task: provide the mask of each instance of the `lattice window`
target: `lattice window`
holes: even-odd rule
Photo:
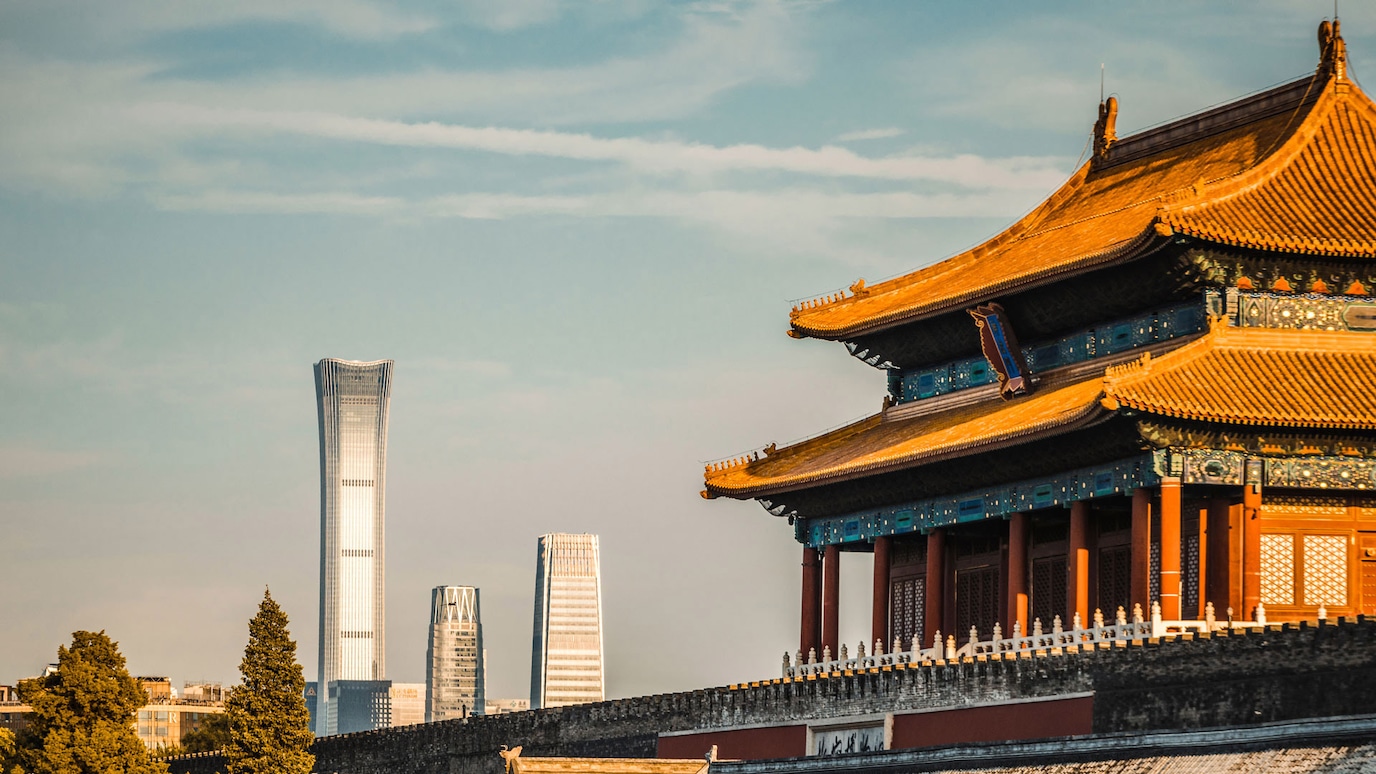
[[[1113,547],[1099,550],[1098,570],[1098,594],[1099,606],[1103,611],[1106,618],[1110,618],[1121,605],[1129,615],[1131,611],[1130,591],[1131,573],[1131,550],[1129,546]]]
[[[1054,617],[1064,612],[1067,591],[1066,584],[1066,562],[1064,556],[1034,560],[1033,566],[1031,615],[1033,619],[1040,619],[1045,631],[1050,631]],[[1033,624],[1029,621],[1029,628]]]
[[[1150,547],[1149,564],[1149,593],[1150,601],[1156,601],[1160,600],[1161,586],[1160,580],[1161,568],[1161,547],[1159,542],[1153,542]],[[1144,608],[1144,613],[1149,612],[1149,602]]]
[[[1340,535],[1303,535],[1303,556],[1304,560],[1303,581],[1304,605],[1347,606],[1348,558],[1347,537]]]
[[[1185,536],[1183,544],[1181,591],[1182,618],[1191,618],[1196,616],[1200,606],[1200,589],[1199,585],[1200,573],[1200,542],[1198,534]]]
[[[912,638],[916,635],[921,639],[925,613],[925,577],[915,577],[907,579],[894,581],[891,586],[892,636],[900,638],[904,650],[910,647]],[[927,647],[931,643],[921,642],[922,647]],[[892,642],[884,644],[886,649],[892,646]]]
[[[981,637],[988,638],[998,617],[998,569],[993,567],[965,570],[958,570],[956,574],[956,631],[952,633],[956,636],[957,642],[963,645],[968,638],[971,626],[976,627]]]
[[[1264,533],[1260,536],[1261,542],[1260,569],[1261,573],[1261,602],[1266,605],[1293,605],[1295,601],[1294,576],[1294,563],[1295,553],[1294,536],[1289,534],[1270,534]]]

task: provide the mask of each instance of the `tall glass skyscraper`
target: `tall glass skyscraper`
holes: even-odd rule
[[[427,652],[427,689],[425,712],[426,723],[484,713],[485,699],[485,668],[478,588],[465,586],[439,586],[432,590],[430,637]]]
[[[602,621],[600,599],[600,569],[598,536],[589,534],[546,534],[538,541],[530,709],[602,701],[604,696]]]
[[[337,681],[385,681],[384,529],[387,428],[393,360],[363,362],[326,358],[315,364],[321,459],[321,533],[319,663],[316,720],[316,735],[336,734],[340,722],[329,696],[341,694],[331,685]]]

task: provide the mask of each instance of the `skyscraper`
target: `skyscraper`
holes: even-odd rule
[[[465,586],[439,586],[432,590],[430,637],[427,650],[427,690],[424,720],[431,722],[483,713],[485,704],[485,669],[478,588]]]
[[[384,553],[386,445],[393,360],[362,362],[326,358],[315,364],[321,459],[321,539],[319,656],[316,722],[316,735],[336,734],[339,726],[330,697],[342,694],[330,685],[337,681],[385,681]]]
[[[589,534],[548,534],[538,538],[530,708],[534,709],[600,701],[604,699],[603,650],[598,536]]]

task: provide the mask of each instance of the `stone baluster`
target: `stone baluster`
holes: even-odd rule
[[[1073,614],[1072,621],[1072,630],[1079,632],[1082,628],[1082,623],[1080,615],[1078,611]]]
[[[1094,612],[1093,620],[1095,629],[1103,629],[1105,625],[1105,619],[1101,609],[1097,607]]]
[[[1258,603],[1255,614],[1256,622],[1261,625],[1266,625],[1266,613],[1264,604]]]
[[[995,649],[1003,638],[1001,624],[997,622],[993,625],[992,637],[992,641],[995,647]]]
[[[849,658],[847,645],[843,642],[840,646],[839,660],[843,662]]]
[[[1043,634],[1042,624],[1039,617],[1034,618],[1033,631],[1033,637],[1040,638]]]
[[[1023,634],[1020,621],[1015,621],[1014,620],[1011,639],[1015,641],[1022,639]]]
[[[897,654],[902,651],[902,641],[900,637],[895,636],[892,649],[892,653]],[[914,647],[914,651],[918,648]],[[915,637],[914,640],[915,643]]]
[[[1208,632],[1214,629],[1216,621],[1215,610],[1212,602],[1206,602],[1205,609],[1205,621]]]
[[[1059,639],[1059,635],[1063,634],[1063,627],[1061,618],[1058,614],[1053,617],[1053,623],[1052,634],[1057,636],[1058,641]]]
[[[1116,625],[1121,626],[1125,626],[1127,622],[1126,613],[1123,606],[1118,606],[1116,613],[1115,620]]]
[[[808,664],[813,665],[817,664],[817,653],[815,648],[810,648],[808,658]]]
[[[949,660],[956,658],[956,654],[957,648],[955,639],[953,635],[949,635],[947,639],[945,653],[945,658]]]
[[[782,673],[784,677],[788,677],[790,672],[791,663],[790,662],[790,656],[788,652],[783,653],[782,666]]]
[[[873,646],[873,655],[877,658],[884,656],[883,649],[883,643],[881,639],[876,639]]]
[[[1154,601],[1151,606],[1151,617],[1153,625],[1159,625],[1162,621],[1162,610],[1159,601]]]
[[[915,633],[912,637],[911,642],[911,651],[914,658],[919,658],[922,650],[919,634]]]
[[[1326,607],[1322,603],[1318,606],[1317,613],[1317,619],[1320,621],[1325,621],[1327,617]]]
[[[1134,624],[1140,624],[1144,623],[1143,613],[1142,608],[1140,603],[1134,603],[1133,608],[1133,617],[1132,619]]]
[[[822,659],[824,663],[831,662],[832,658],[831,650],[829,645],[825,645],[823,649],[823,654]]]
[[[941,658],[942,650],[942,639],[940,630],[939,629],[934,633],[932,650],[934,658]]]

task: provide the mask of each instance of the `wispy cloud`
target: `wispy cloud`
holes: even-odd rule
[[[852,131],[836,136],[836,142],[852,142],[892,138],[904,135],[906,130],[894,127]]]
[[[587,134],[494,127],[475,127],[434,122],[410,123],[314,113],[231,110],[164,104],[140,108],[141,116],[152,125],[174,124],[208,130],[248,129],[394,146],[460,149],[510,155],[530,155],[578,160],[620,162],[645,173],[704,173],[734,171],[772,171],[831,177],[851,177],[893,181],[921,180],[951,183],[970,188],[1046,188],[1062,179],[1055,158],[1017,158],[992,160],[971,154],[945,158],[909,155],[868,158],[840,146],[774,148],[753,144],[720,146],[678,141],[660,141],[637,138],[601,138]]]

